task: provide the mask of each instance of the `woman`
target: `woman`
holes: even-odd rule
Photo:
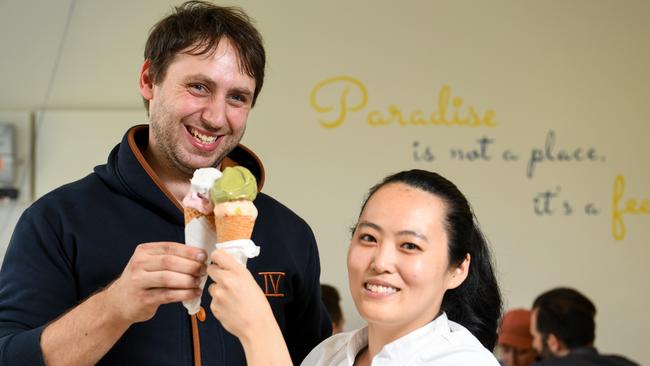
[[[347,260],[350,291],[357,309],[368,325],[363,329],[330,337],[314,349],[304,361],[302,365],[371,365],[374,361],[383,365],[499,365],[489,350],[494,347],[501,306],[500,294],[491,263],[488,247],[476,223],[468,202],[456,186],[438,174],[420,170],[410,170],[391,175],[370,190],[354,229]],[[279,330],[267,302],[249,272],[223,253],[216,251],[212,253],[213,264],[207,271],[215,282],[209,290],[213,297],[211,309],[224,326],[241,340],[249,365],[273,364],[286,365],[291,363]]]

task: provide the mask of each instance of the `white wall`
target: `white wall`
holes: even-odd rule
[[[251,116],[244,142],[258,152],[267,167],[266,190],[310,221],[318,239],[323,269],[322,280],[342,289],[348,330],[362,324],[346,292],[345,255],[351,226],[367,189],[386,174],[414,166],[437,171],[455,181],[469,198],[492,245],[507,307],[529,306],[536,294],[559,285],[576,287],[593,299],[598,308],[597,344],[603,351],[623,353],[643,364],[650,364],[650,352],[645,346],[650,334],[648,270],[644,260],[649,256],[650,214],[624,214],[625,236],[612,233],[616,210],[632,198],[639,204],[650,199],[649,144],[650,48],[645,44],[650,36],[649,3],[642,1],[603,1],[523,2],[505,1],[471,2],[418,1],[399,6],[387,1],[302,3],[298,1],[260,2],[244,1],[240,4],[255,18],[265,38],[269,62],[264,90]],[[48,106],[36,157],[57,159],[64,150],[66,164],[89,172],[94,163],[79,163],[72,149],[60,150],[62,141],[97,142],[96,159],[107,156],[107,147],[117,142],[125,124],[140,122],[141,104],[135,85],[146,29],[169,8],[156,2],[117,3],[128,16],[121,18],[94,2],[80,1],[75,5],[70,29],[49,99],[15,100],[26,111]],[[393,105],[407,117],[414,111],[440,114],[440,93],[445,85],[464,102],[457,110],[465,117],[471,105],[479,115],[493,109],[497,127],[368,125],[368,117],[378,113],[387,118]],[[527,169],[532,151],[545,148],[550,130],[555,134],[553,157],[561,150],[595,149],[596,161],[574,162],[544,161],[535,165],[534,174],[528,178]],[[475,150],[483,137],[493,140],[487,150],[490,160],[462,161],[451,158],[450,149]],[[59,182],[79,177],[81,172],[50,171],[41,174],[37,168],[34,185],[43,191]],[[356,111],[348,111],[339,128],[324,128],[319,121],[334,121],[340,114],[342,93],[348,88],[348,109],[360,102],[363,88],[368,101]],[[316,104],[333,108],[329,113],[319,113],[309,97],[319,83],[342,74],[358,83],[328,83],[316,93]],[[550,203],[553,214],[536,215],[534,198],[547,191],[557,195]],[[614,207],[614,181],[619,174],[626,179],[623,202]],[[113,136],[106,133],[90,135],[84,129],[115,120]],[[28,87],[13,79],[7,68],[25,70],[18,60],[0,71],[19,90]],[[516,161],[504,161],[501,154],[508,149],[520,156]],[[422,158],[427,146],[436,159],[429,162]],[[599,213],[585,214],[585,207],[591,204]],[[148,13],[135,12],[146,4]],[[453,118],[454,107],[449,107],[448,118]],[[571,214],[565,212],[565,201],[571,208]]]

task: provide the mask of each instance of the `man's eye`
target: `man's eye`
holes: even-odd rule
[[[190,88],[196,91],[201,93],[205,93],[207,90],[207,89],[204,85],[200,84],[190,84]]]
[[[246,98],[245,96],[239,94],[235,94],[231,96],[231,100],[232,99],[238,102],[245,103],[247,99]]]

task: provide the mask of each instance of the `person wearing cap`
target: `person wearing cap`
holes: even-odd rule
[[[528,366],[535,362],[538,356],[532,344],[533,338],[530,332],[531,311],[526,309],[513,309],[504,314],[501,321],[498,334],[499,358],[502,365],[507,366]]]

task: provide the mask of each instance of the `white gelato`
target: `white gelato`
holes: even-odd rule
[[[208,168],[202,168],[195,170],[193,176],[191,180],[191,191],[195,192],[205,197],[209,197],[209,189],[213,186],[214,182],[222,176],[222,172],[216,168],[210,167]]]

